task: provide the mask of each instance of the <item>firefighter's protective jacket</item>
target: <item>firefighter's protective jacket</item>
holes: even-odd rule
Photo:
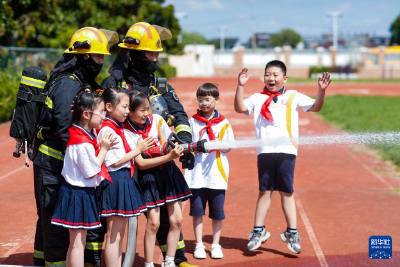
[[[80,89],[80,87],[84,80],[83,76],[80,70],[76,68],[72,68],[58,75],[56,82],[52,85],[44,106],[39,123],[42,127],[37,136],[39,143],[38,153],[34,159],[35,164],[43,168],[56,172],[61,172],[63,167],[63,162],[67,143],[69,136],[68,130],[71,125],[71,117],[72,119],[71,106],[72,102]],[[94,81],[89,83],[94,90],[100,87]]]
[[[191,129],[188,121],[188,117],[183,107],[178,98],[174,89],[168,84],[164,92],[159,92],[165,100],[168,106],[169,113],[175,117],[176,121],[175,126],[174,124],[175,131],[178,135],[184,142],[188,143],[192,142]],[[128,90],[137,90],[143,93],[148,96],[151,94],[150,89],[155,83],[155,76],[146,73],[142,73],[137,71],[129,71],[127,75],[120,81],[116,81],[114,77],[110,76],[101,82],[101,86],[104,90],[112,86],[119,86],[124,88]]]

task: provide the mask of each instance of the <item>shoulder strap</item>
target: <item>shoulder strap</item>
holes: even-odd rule
[[[55,77],[50,77],[50,79],[48,83],[46,83],[46,85],[43,91],[45,95],[49,95],[52,89],[54,84],[61,79],[67,77],[75,81],[79,84],[81,84],[84,82],[74,73],[58,73],[60,74],[56,74]]]
[[[163,94],[167,93],[167,78],[163,77],[160,77],[154,76],[155,83],[155,87],[158,93],[162,95],[165,95]]]

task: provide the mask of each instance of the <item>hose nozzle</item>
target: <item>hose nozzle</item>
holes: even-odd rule
[[[180,145],[182,146],[185,153],[195,152],[206,153],[209,151],[205,149],[205,145],[204,144],[208,141],[204,139],[196,142],[183,144]]]

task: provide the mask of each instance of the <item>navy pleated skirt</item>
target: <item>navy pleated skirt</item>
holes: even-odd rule
[[[163,205],[166,203],[172,203],[180,200],[184,201],[191,197],[191,192],[181,172],[173,160],[162,165],[146,170],[139,170],[139,183],[143,193],[143,197],[148,208],[152,208]]]
[[[107,180],[103,180],[97,189],[99,204],[100,216],[103,217],[115,216],[128,217],[139,216],[139,214],[148,210],[143,200],[140,188],[135,176],[131,179],[130,174],[130,169],[125,168],[109,173],[112,179],[112,183]]]
[[[56,206],[51,223],[58,226],[71,229],[84,229],[89,230],[102,227],[101,226],[98,208],[96,200],[96,191],[94,187],[80,187],[71,185],[65,181],[64,182],[61,187]]]

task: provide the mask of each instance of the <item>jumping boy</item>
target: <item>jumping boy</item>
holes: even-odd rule
[[[287,225],[287,230],[280,234],[281,239],[288,244],[288,249],[294,253],[301,253],[300,238],[297,229],[296,209],[293,192],[294,171],[298,145],[298,107],[306,111],[317,112],[321,110],[324,101],[325,91],[331,82],[329,73],[324,73],[318,80],[318,93],[315,100],[294,90],[286,90],[285,85],[287,80],[285,64],[277,59],[266,63],[264,81],[265,85],[261,93],[255,93],[243,101],[243,89],[249,79],[248,68],[243,68],[238,77],[238,86],[236,92],[234,106],[236,112],[248,115],[254,113],[254,119],[255,131],[257,139],[269,140],[266,144],[258,148],[258,157],[257,161],[259,184],[259,194],[256,206],[254,228],[250,234],[250,240],[246,247],[250,251],[255,250],[271,236],[270,232],[266,231],[264,224],[271,202],[272,191],[280,191],[282,206]]]

